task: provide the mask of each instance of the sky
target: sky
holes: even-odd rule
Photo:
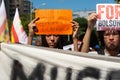
[[[96,4],[99,3],[115,3],[115,1],[113,0],[31,0],[33,4],[34,9],[35,8],[46,9],[72,9],[72,11],[87,10],[96,10]]]

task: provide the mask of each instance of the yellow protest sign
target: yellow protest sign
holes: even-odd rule
[[[35,12],[35,17],[39,17],[40,18],[37,22],[36,20],[36,25],[38,30],[39,31],[35,33],[37,34],[56,34],[61,35],[72,34],[72,23],[71,25],[72,17],[72,10],[57,9],[37,9]]]

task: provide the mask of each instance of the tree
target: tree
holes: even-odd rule
[[[117,4],[120,4],[120,0],[115,0]]]
[[[81,41],[86,31],[87,25],[87,19],[83,17],[79,17],[74,19],[73,20],[77,22],[78,22],[80,27],[79,30],[78,36],[80,39]]]
[[[83,17],[79,17],[74,19],[73,20],[77,22],[78,22],[80,27],[78,35],[79,40],[82,40],[85,34],[88,24],[87,23],[87,19]],[[97,34],[96,28],[94,28],[94,30],[92,32],[91,36],[90,45],[91,47],[95,47],[96,44],[99,44]]]
[[[28,25],[30,21],[30,14],[26,14],[24,15],[20,15],[21,22],[24,28],[24,29],[28,35]]]

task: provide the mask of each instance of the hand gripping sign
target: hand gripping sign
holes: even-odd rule
[[[96,9],[98,15],[97,26],[96,24],[97,28],[98,31],[111,29],[120,30],[120,5],[118,4],[97,4]]]
[[[71,25],[72,17],[72,11],[70,10],[56,9],[39,9],[35,11],[35,16],[40,18],[36,23],[36,24],[38,31],[38,32],[35,33],[37,34],[56,34],[61,35],[72,34],[72,23]]]

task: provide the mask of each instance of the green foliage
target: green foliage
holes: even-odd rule
[[[80,27],[78,35],[79,39],[82,40],[86,32],[87,26],[88,26],[87,21],[87,19],[82,17],[77,17],[79,18],[72,19],[77,22],[78,22]],[[90,46],[94,47],[97,43],[98,45],[98,39],[96,29],[94,27],[94,30],[93,30],[91,35]]]
[[[28,32],[28,25],[33,18],[34,20],[35,15],[34,17],[34,13],[30,14],[20,15],[21,22],[24,28],[24,29],[28,35],[29,30]]]
[[[79,17],[72,20],[77,21],[75,22],[79,23],[80,28],[79,29],[78,37],[82,38],[84,35],[86,31],[87,25],[87,19],[83,17]]]
[[[28,25],[30,21],[30,14],[26,14],[24,15],[20,15],[21,23],[22,24],[24,29],[27,34],[28,32]]]
[[[8,24],[9,30],[11,30],[12,24],[12,20],[10,19],[8,19]]]
[[[83,28],[87,28],[87,19],[83,17],[79,17],[74,19],[73,20],[77,22],[78,22],[80,27]]]
[[[120,4],[120,0],[115,0],[117,4]]]

